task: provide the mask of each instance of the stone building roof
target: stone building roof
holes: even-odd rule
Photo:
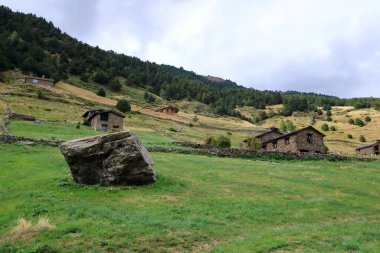
[[[95,116],[102,113],[113,113],[123,118],[125,118],[125,115],[119,112],[111,110],[91,110],[87,111],[81,116],[84,117],[86,121],[89,121]]]
[[[309,127],[302,128],[298,130],[291,132],[275,138],[267,141],[262,144],[264,144],[279,140],[280,139],[286,138],[301,132],[305,130],[306,129],[310,129],[319,134],[323,136],[324,137],[325,135],[313,127],[311,126],[307,126]]]
[[[375,143],[369,144],[356,148],[356,150],[360,150],[366,148],[372,147],[378,144],[380,144],[380,140],[377,140]]]

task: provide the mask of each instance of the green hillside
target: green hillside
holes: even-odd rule
[[[121,92],[125,86],[140,87],[156,95],[168,100],[179,100],[184,99],[195,100],[211,106],[218,113],[236,116],[250,121],[235,110],[235,106],[252,106],[263,109],[265,106],[283,103],[288,105],[283,113],[288,114],[297,110],[308,111],[313,110],[316,106],[331,105],[355,105],[363,107],[379,106],[379,99],[358,99],[346,100],[335,97],[311,93],[263,91],[250,88],[244,88],[229,80],[218,79],[206,77],[184,69],[166,65],[160,65],[136,58],[90,46],[71,37],[67,34],[63,33],[50,22],[31,14],[25,14],[12,11],[6,7],[0,6],[0,70],[19,69],[26,73],[53,78],[55,81],[67,80],[74,75],[85,83],[94,82],[109,88],[115,92]]]

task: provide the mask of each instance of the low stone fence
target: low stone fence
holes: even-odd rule
[[[317,160],[340,161],[377,161],[376,159],[365,157],[360,157],[346,156],[338,154],[329,153],[325,154],[311,153],[276,152],[261,150],[239,149],[234,148],[216,149],[190,149],[171,148],[152,146],[154,147],[147,147],[148,151],[153,152],[175,153],[186,154],[202,154],[212,156],[222,157],[241,158],[270,158],[284,160]]]
[[[172,142],[172,144],[177,146],[186,147],[197,149],[211,149],[212,147],[212,145],[202,144],[195,143],[191,142],[184,141],[182,142]]]
[[[39,144],[53,146],[53,147],[57,147],[64,141],[60,140],[53,140],[35,139],[29,138],[16,136],[6,135],[0,135],[0,143],[8,144],[19,143],[33,145]]]

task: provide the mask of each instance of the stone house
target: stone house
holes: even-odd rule
[[[363,146],[356,149],[356,154],[365,155],[380,155],[380,140],[377,140],[375,143]]]
[[[110,132],[119,131],[123,130],[123,119],[126,116],[121,113],[115,111],[109,110],[91,110],[86,112],[81,116],[84,117],[84,122],[91,126],[97,131],[103,131]]]
[[[53,87],[55,86],[54,81],[53,79],[48,79],[43,76],[41,79],[41,77],[37,77],[27,76],[26,78],[25,76],[24,82],[28,84],[39,85],[45,86],[48,87]]]
[[[156,110],[156,112],[161,112],[163,113],[172,115],[173,114],[178,113],[179,109],[178,111],[178,108],[171,106],[166,106],[168,107],[161,108]]]
[[[323,139],[325,135],[317,130],[313,126],[309,126],[286,134],[284,134],[272,139],[262,142],[262,148],[269,151],[288,152],[304,152],[325,153],[326,151]]]

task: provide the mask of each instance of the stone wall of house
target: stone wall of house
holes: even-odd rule
[[[291,135],[293,136],[289,136],[289,144],[286,144],[286,138],[282,138],[277,140],[277,148],[274,148],[272,142],[267,143],[266,146],[266,150],[269,151],[289,152],[298,152],[297,141],[297,136],[295,135]]]
[[[25,83],[36,85],[41,85],[49,87],[53,87],[55,86],[53,81],[41,79],[33,78],[25,78]],[[36,80],[36,82],[33,82],[33,80]]]
[[[102,124],[107,125],[107,131],[111,132],[114,131],[119,131],[123,130],[123,118],[113,113],[109,113],[108,120],[109,121],[101,121],[100,118],[100,114],[98,114],[91,119],[91,125],[95,130],[100,131],[102,130]]]
[[[261,143],[263,143],[270,140],[278,137],[282,135],[281,134],[277,132],[272,132],[272,131],[270,132],[265,134],[257,138],[259,139]]]
[[[296,137],[297,146],[299,151],[303,150],[307,150],[309,152],[313,152],[322,153],[326,152],[324,143],[323,138],[323,136],[316,132],[311,129],[304,129],[304,130],[300,132],[295,135],[297,138]],[[312,142],[308,144],[307,137],[308,134],[312,134]]]
[[[374,146],[370,146],[372,147],[363,148],[359,150],[356,151],[357,154],[364,155],[373,155],[374,153]]]

